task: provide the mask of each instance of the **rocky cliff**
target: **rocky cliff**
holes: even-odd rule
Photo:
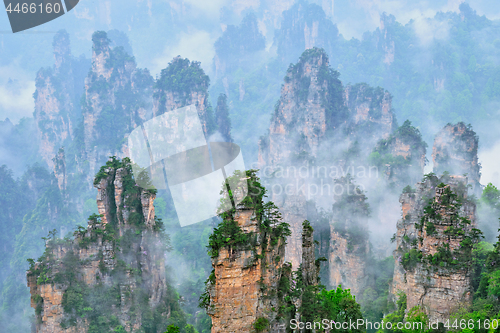
[[[199,62],[194,61],[192,62],[177,56],[169,64],[167,68],[162,70],[160,76],[154,85],[153,100],[153,116],[158,116],[162,114],[185,106],[192,105],[196,106],[205,135],[207,136],[213,133],[215,127],[213,117],[212,108],[208,99],[208,88],[210,80],[201,67]]]
[[[55,66],[48,68],[43,68],[37,73],[35,99],[35,118],[40,142],[39,149],[41,155],[52,170],[55,166],[53,160],[61,147],[65,146],[71,173],[76,171],[87,174],[90,184],[99,164],[103,164],[110,155],[127,156],[127,147],[123,144],[129,132],[151,116],[152,108],[153,79],[147,70],[137,69],[134,58],[121,46],[111,47],[113,43],[102,30],[93,34],[92,57],[90,61],[83,57],[75,58],[71,56],[69,40],[69,35],[64,31],[59,31],[54,38],[54,48]]]
[[[423,140],[419,130],[410,124],[412,123],[407,120],[386,139],[380,140],[370,156],[371,163],[375,165],[384,172],[386,180],[393,186],[399,190],[408,185],[414,184],[422,178],[426,161],[426,151],[427,145]]]
[[[282,218],[277,208],[272,203],[264,204],[261,196],[248,196],[241,205],[229,212],[222,214],[223,220],[210,237],[209,249],[212,260],[213,271],[207,282],[207,288],[202,301],[212,319],[212,332],[285,332],[287,320],[299,315],[295,310],[291,313],[287,312],[285,305],[298,309],[300,305],[300,296],[295,295],[293,304],[287,304],[290,299],[285,297],[296,287],[289,282],[297,280],[289,263],[285,263],[285,242],[290,233],[288,225]],[[316,264],[314,252],[313,231],[307,220],[303,225],[302,235],[303,245],[303,263],[299,275],[304,285],[317,285],[319,268]],[[242,175],[237,175],[244,181],[248,178],[249,189],[261,188],[253,170],[246,174],[247,178]]]
[[[370,211],[366,196],[360,188],[354,184],[352,179],[348,177],[344,177],[335,181],[336,188],[342,188],[341,194],[334,197],[335,203],[332,208],[333,212],[332,222],[330,220],[330,237],[328,255],[329,286],[335,288],[340,285],[351,290],[352,294],[359,298],[369,284],[369,277],[367,273],[367,268],[369,264],[370,250],[369,236],[366,224]]]
[[[94,174],[96,170],[96,165],[103,163],[109,155],[126,156],[127,148],[124,142],[129,132],[151,117],[153,80],[147,69],[137,69],[134,58],[125,52],[124,48],[120,46],[111,49],[109,37],[102,31],[96,31],[92,37],[93,44],[92,51],[92,67],[85,80],[85,90],[82,100],[83,122],[83,132],[77,143],[85,149],[80,153],[90,161],[90,174]]]
[[[348,130],[352,140],[365,141],[367,142],[381,138],[387,139],[394,129],[395,120],[392,108],[392,97],[387,91],[380,87],[374,88],[362,83],[351,86],[347,86],[344,91],[344,104],[348,107],[350,115],[348,126]]]
[[[417,183],[416,190],[407,185],[400,198],[402,206],[402,219],[397,222],[397,231],[393,238],[398,248],[394,251],[395,267],[391,293],[394,298],[401,297],[401,292],[406,294],[408,310],[419,305],[429,314],[429,319],[443,321],[463,303],[472,302],[471,271],[471,253],[473,244],[479,241],[482,232],[476,228],[476,203],[468,198],[470,186],[475,192],[479,187],[479,166],[477,162],[478,139],[471,127],[460,123],[456,125],[449,124],[436,135],[433,151],[434,172],[444,172],[440,179],[433,173],[425,176],[422,182]]]
[[[402,205],[402,219],[398,221],[397,232],[394,237],[397,247],[394,253],[395,267],[391,293],[394,298],[401,297],[401,293],[406,293],[408,310],[418,305],[427,313],[431,321],[444,321],[461,304],[471,302],[471,253],[473,244],[479,240],[480,232],[475,226],[475,204],[467,197],[467,178],[460,176],[444,176],[439,178],[431,174],[426,176],[422,182],[417,184],[416,190],[406,189],[399,199]]]
[[[153,332],[164,332],[168,319],[180,307],[166,282],[164,257],[165,243],[162,232],[162,222],[155,218],[153,202],[155,197],[154,191],[141,189],[135,183],[132,177],[130,162],[126,159],[120,161],[113,158],[99,171],[94,183],[98,190],[97,201],[100,215],[91,215],[87,227],[79,227],[74,234],[74,239],[57,239],[54,231],[46,240],[46,250],[37,262],[31,260],[30,268],[27,274],[28,284],[31,294],[31,304],[36,313],[36,332],[89,332],[94,330],[129,332],[138,332],[146,328]]]
[[[333,204],[333,178],[342,177],[338,172],[331,172],[333,165],[337,170],[349,168],[349,163],[367,163],[360,160],[360,150],[370,152],[378,140],[389,137],[393,130],[394,124],[390,95],[381,88],[372,88],[364,84],[348,87],[344,89],[339,79],[339,73],[330,68],[327,56],[323,49],[313,48],[303,52],[298,63],[289,67],[281,89],[281,96],[275,107],[268,136],[260,140],[259,160],[260,166],[269,177],[272,200],[280,207],[285,219],[291,226],[292,234],[287,246],[287,260],[291,261],[294,268],[299,266],[301,259],[301,243],[300,230],[302,221],[307,219],[306,202],[314,196],[315,200],[320,201],[326,206]],[[328,170],[321,173],[320,166]],[[301,173],[302,168],[307,171]]]
[[[395,17],[392,15],[387,15],[386,13],[382,13],[380,20],[380,26],[375,33],[377,41],[377,49],[381,50],[384,54],[383,63],[388,66],[389,66],[394,62],[396,50],[394,37],[392,32],[393,32],[395,25],[397,28],[397,24]]]
[[[342,119],[337,120],[334,115],[335,107],[345,114],[338,88],[341,84],[335,75],[322,77],[321,74],[328,70],[328,58],[322,50],[314,49],[305,52],[297,64],[289,68],[282,87],[280,99],[276,105],[275,112],[271,122],[269,137],[262,140],[259,161],[273,170],[280,166],[285,166],[290,163],[300,155],[316,155],[320,141],[327,129],[327,123],[338,126]],[[296,189],[285,194],[279,194],[272,193],[272,200],[277,203],[283,213],[285,220],[291,225],[292,235],[288,242],[286,259],[292,262],[292,266],[296,268],[300,265],[301,257],[301,223],[307,218],[305,209],[306,193],[297,190],[299,180],[304,185],[304,180],[296,179],[298,175],[293,175],[287,179],[279,179],[280,185],[285,187],[289,184]],[[329,115],[323,102],[325,99],[331,102],[332,111]],[[327,95],[327,91],[333,93]]]
[[[258,51],[265,49],[265,38],[259,30],[257,18],[253,13],[245,16],[240,26],[228,25],[220,38],[214,43],[216,53],[214,58],[215,72],[215,80],[222,78],[226,75],[226,72],[231,72],[239,67],[254,63],[253,55]]]
[[[54,166],[54,176],[56,177],[59,190],[63,191],[66,190],[67,182],[67,178],[66,163],[64,147],[61,147],[58,151],[57,155],[52,159]]]
[[[280,28],[275,32],[274,39],[274,46],[277,50],[278,56],[282,58],[285,63],[295,60],[305,50],[315,47],[325,48],[331,54],[337,42],[337,38],[339,34],[337,27],[327,17],[324,10],[318,5],[305,2],[297,2],[289,9],[283,12],[283,18]]]
[[[61,30],[54,37],[53,45],[55,62],[54,66],[39,70],[36,77],[36,90],[34,94],[35,104],[34,116],[36,123],[40,154],[51,169],[54,165],[52,160],[61,146],[67,145],[75,138],[77,125],[80,120],[81,112],[79,104],[79,99],[83,85],[83,74],[89,69],[86,58],[74,59],[71,54],[69,36],[66,31]]]
[[[436,135],[434,143],[432,156],[434,165],[434,173],[438,173],[449,172],[450,174],[459,175],[467,174],[469,181],[473,188],[473,192],[477,194],[481,191],[480,182],[480,166],[477,155],[478,145],[478,138],[471,126],[461,122],[454,125],[448,124]]]

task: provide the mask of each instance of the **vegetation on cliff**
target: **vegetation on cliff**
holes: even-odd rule
[[[455,270],[466,270],[470,265],[471,256],[474,245],[478,243],[482,237],[482,232],[473,226],[469,218],[460,214],[463,203],[467,201],[459,187],[453,191],[450,186],[442,182],[436,185],[436,183],[447,178],[446,174],[439,180],[432,174],[425,177],[432,180],[437,189],[442,189],[441,193],[438,199],[434,198],[429,199],[427,204],[424,208],[419,223],[414,224],[419,233],[418,239],[410,239],[407,235],[403,240],[402,247],[397,251],[400,251],[402,267],[406,270],[413,270],[421,262],[428,267],[436,269],[439,267]],[[434,237],[440,241],[436,253],[424,255],[420,249],[423,243],[425,237]],[[455,243],[458,242],[459,246],[451,248],[449,243]],[[439,225],[439,231],[435,227]],[[440,226],[447,226],[444,229]]]
[[[363,317],[360,306],[356,301],[355,297],[351,293],[349,289],[343,289],[340,285],[331,290],[326,289],[324,285],[319,284],[319,280],[320,262],[328,260],[325,258],[319,258],[315,260],[314,271],[312,273],[315,277],[312,282],[308,277],[312,274],[306,270],[306,258],[303,256],[303,262],[296,271],[292,271],[291,265],[287,263],[281,268],[277,294],[279,307],[277,313],[277,320],[284,323],[287,328],[287,332],[293,332],[294,328],[290,319],[299,318],[301,322],[310,324],[305,326],[305,332],[326,332],[328,329],[320,324],[325,319],[336,322],[355,322]],[[302,234],[303,238],[308,238],[313,239],[313,234],[314,230],[307,220],[303,222],[303,230]],[[350,328],[345,332],[362,332],[363,328],[357,329]]]
[[[427,144],[423,139],[419,129],[413,126],[409,120],[407,120],[399,127],[386,139],[381,139],[377,144],[373,151],[368,158],[370,164],[375,165],[380,169],[383,169],[388,174],[391,185],[399,189],[414,183],[423,175],[423,168],[426,161],[425,157]]]
[[[337,27],[325,14],[322,8],[317,4],[301,1],[296,3],[289,9],[283,12],[283,17],[281,25],[274,35],[274,44],[277,48],[278,56],[282,59],[285,64],[295,60],[307,47],[310,42],[307,32],[308,28],[312,30],[316,24],[316,40],[313,46],[322,47],[329,50],[336,45],[336,41],[339,34]]]
[[[437,134],[433,153],[434,161],[434,170],[439,173],[447,171],[456,174],[468,173],[472,182],[479,182],[479,173],[480,167],[477,161],[477,155],[479,139],[471,124],[467,125],[461,121],[454,125],[449,123],[445,126],[441,132]]]
[[[287,57],[293,62],[313,39],[308,39],[307,30],[315,26],[317,30],[315,44],[324,47],[333,64],[348,81],[357,82],[360,77],[375,86],[382,84],[394,94],[396,110],[404,119],[408,117],[425,132],[430,132],[423,124],[430,118],[445,122],[450,121],[489,119],[488,107],[498,100],[498,67],[489,55],[499,46],[497,24],[476,14],[467,4],[462,4],[458,13],[439,13],[432,22],[447,25],[449,34],[446,40],[437,38],[424,48],[429,60],[422,60],[421,37],[414,34],[415,22],[402,25],[389,15],[382,15],[382,26],[375,31],[364,34],[363,40],[344,40],[319,6],[302,3],[293,4],[293,10],[287,11],[275,38],[279,57]],[[96,227],[102,223],[100,215],[92,215],[95,203],[88,204],[84,195],[67,195],[82,191],[86,169],[93,163],[91,155],[75,158],[71,154],[68,163],[74,163],[71,172],[75,174],[71,190],[65,193],[58,190],[47,171],[46,186],[33,185],[33,179],[5,183],[6,194],[15,197],[17,201],[4,199],[3,237],[6,253],[11,249],[14,254],[5,256],[1,261],[3,275],[11,275],[8,281],[0,280],[4,288],[1,299],[3,316],[29,312],[9,306],[14,299],[29,299],[15,281],[24,269],[25,257],[39,255],[42,242],[37,243],[40,233],[58,227],[62,234],[65,227],[73,227],[80,215],[91,216],[90,224],[96,226],[88,236],[80,228],[81,248],[90,247],[100,239],[111,242],[117,238],[111,223],[103,229]],[[226,89],[231,110],[253,110],[245,114],[249,117],[238,117],[233,123],[238,125],[233,132],[245,138],[247,147],[253,147],[251,135],[246,136],[240,131],[245,123],[261,123],[256,121],[276,99],[271,91],[277,91],[288,61],[283,64],[276,60],[268,63],[266,59],[258,70],[230,72],[218,84],[219,91]],[[449,246],[443,245],[431,259],[432,267],[457,267],[457,257],[470,255],[473,259],[475,291],[482,282],[481,295],[472,307],[478,311],[474,318],[492,318],[498,313],[495,270],[489,271],[483,269],[487,259],[492,258],[488,264],[495,266],[493,252],[484,242],[468,248],[469,254],[454,253]],[[119,107],[104,107],[96,128],[104,134],[101,140],[90,141],[89,147],[99,144],[98,154],[109,148],[118,149],[126,134],[121,128],[128,126],[123,117],[123,109]],[[252,50],[262,50],[262,34],[255,30],[261,13],[258,18],[250,17],[237,30],[228,28],[220,43],[221,47],[238,53],[242,46]],[[119,69],[112,72],[112,83],[96,80],[91,82],[90,93],[98,93],[102,100],[114,98],[135,109],[143,104],[135,102],[126,88],[119,93],[112,95],[113,84],[119,85],[124,82],[118,79]],[[177,239],[178,250],[194,267],[204,261],[198,249],[190,249],[189,241],[201,239],[200,248],[208,241],[207,224],[203,230],[205,238],[194,232],[186,232]],[[65,83],[59,80],[54,69],[41,70],[36,80],[37,89],[46,87],[48,78],[55,91],[53,95],[61,102],[70,100],[62,93]],[[41,112],[37,118],[38,127],[50,140],[46,142],[59,144],[55,137],[60,120],[51,120]],[[134,61],[131,53],[115,47],[104,68],[122,68]],[[438,221],[440,213],[429,204],[425,209],[429,219],[422,222],[420,232],[435,236],[439,231],[433,221]],[[494,188],[489,186],[487,192],[483,192],[483,206],[491,208],[491,216],[498,216],[498,205]],[[462,236],[462,232],[470,227],[470,221],[459,219],[445,231],[450,240]],[[83,123],[78,115],[74,124],[75,145],[67,150],[74,152],[84,146]],[[95,53],[101,54],[112,44],[103,31],[93,35]],[[407,159],[380,154],[376,165],[407,166]],[[407,251],[409,268],[422,262],[426,258],[415,247]],[[298,100],[302,102],[307,98],[306,89],[313,83],[305,78],[298,83]],[[144,70],[134,86],[153,87],[153,78]],[[51,278],[50,271],[40,266],[40,282],[47,283]],[[242,241],[221,239],[221,246],[243,246]],[[407,237],[406,242],[412,246],[418,246],[420,239]],[[381,109],[370,105],[370,116],[377,117]],[[257,136],[262,133],[254,125],[245,130]],[[373,88],[373,100],[380,100],[380,89]],[[137,241],[139,235],[129,234],[127,244]],[[12,148],[13,152],[24,154],[24,144],[19,144],[19,149]],[[336,84],[334,70],[324,72]],[[239,231],[228,228],[227,234],[237,236]],[[22,139],[5,140],[14,146]],[[139,229],[142,225],[137,215],[133,215]],[[64,116],[70,109],[62,107],[60,115]],[[68,34],[57,34],[63,43]],[[493,238],[497,231],[494,226],[489,233]],[[438,161],[446,160],[446,155],[438,155]],[[190,295],[196,292],[196,288],[187,289]],[[245,28],[246,33],[230,33]],[[415,194],[411,188],[407,188],[406,194]],[[244,104],[247,109],[240,109],[234,106]],[[265,326],[265,322],[260,321],[258,327]],[[136,200],[131,206],[139,208]],[[252,31],[255,40],[248,38]],[[359,150],[352,155],[359,156]],[[461,315],[472,310],[468,308]]]
[[[192,62],[187,59],[179,58],[174,58],[167,68],[162,70],[159,78],[155,84],[155,89],[174,92],[179,94],[180,97],[187,98],[191,92],[197,91],[206,92],[209,85],[210,80],[201,67],[199,62],[194,61]],[[158,91],[155,96],[160,98],[160,103],[165,102],[159,95]]]
[[[209,238],[209,255],[212,257],[217,257],[220,249],[225,247],[241,249],[246,248],[254,250],[257,242],[257,237],[261,240],[261,245],[263,252],[267,251],[267,241],[269,238],[269,245],[276,246],[279,240],[285,241],[287,236],[291,234],[288,224],[282,220],[281,215],[277,207],[271,202],[265,202],[263,201],[266,196],[266,190],[260,183],[260,181],[256,175],[257,170],[249,170],[245,172],[236,171],[235,174],[227,178],[227,184],[237,184],[242,180],[247,182],[248,189],[248,193],[240,203],[243,207],[254,210],[256,219],[260,233],[259,237],[251,233],[245,233],[238,225],[234,218],[237,208],[233,208],[220,214],[222,221],[213,231]],[[232,191],[229,189],[229,198],[224,198],[223,200],[234,202]]]
[[[187,318],[180,306],[178,293],[169,285],[156,301],[150,299],[156,291],[147,286],[153,278],[149,274],[163,274],[159,266],[164,254],[169,247],[169,239],[164,233],[162,220],[157,218],[147,227],[143,211],[143,198],[154,194],[137,186],[134,180],[129,159],[120,160],[112,157],[97,175],[95,183],[101,186],[101,196],[112,199],[105,203],[107,220],[105,224],[103,220],[104,216],[94,214],[89,217],[88,227],[79,227],[74,233],[75,238],[57,239],[55,230],[49,233],[44,254],[36,261],[29,259],[28,279],[33,278],[38,286],[50,284],[63,291],[61,306],[65,312],[60,325],[62,329],[87,323],[89,332],[125,332],[125,326],[139,322],[144,332],[158,332],[173,324],[183,329],[179,332],[192,331],[192,326],[187,324]],[[41,320],[44,299],[36,292],[32,296],[36,306],[37,319]],[[87,269],[98,263],[89,281]],[[125,323],[122,311],[126,311],[129,319]],[[115,188],[121,191],[120,199],[116,197]],[[159,288],[166,277],[159,276]],[[88,253],[91,255],[82,257],[82,253]]]
[[[240,63],[242,59],[249,54],[265,49],[265,38],[259,30],[256,14],[248,13],[243,19],[239,26],[232,25],[228,25],[222,36],[218,38],[214,45],[218,61],[220,61],[219,66],[224,66],[224,70],[233,69],[236,64]]]
[[[186,58],[179,57],[174,58],[165,69],[162,69],[160,76],[155,82],[153,96],[154,100],[158,103],[157,108],[156,115],[160,115],[167,111],[167,102],[170,98],[167,94],[172,93],[177,107],[181,107],[193,104],[205,108],[203,113],[199,113],[200,119],[206,130],[207,137],[213,133],[216,129],[216,125],[213,112],[212,107],[208,98],[208,89],[210,80],[201,67],[200,62],[192,61]],[[201,100],[195,99],[195,94],[199,94]],[[170,99],[170,103],[175,102]]]
[[[319,63],[318,75],[316,84],[321,88],[320,92],[321,106],[325,108],[325,116],[327,132],[331,132],[346,120],[348,116],[348,111],[343,102],[343,87],[339,77],[340,75],[338,71],[332,69],[329,65],[328,56],[323,49],[314,47],[303,52],[296,64],[291,64],[287,70],[287,74],[284,79],[286,83],[293,82],[294,94],[297,104],[301,105],[306,104],[308,99],[311,81],[311,77],[304,72],[306,64],[310,66],[315,66]],[[300,114],[293,114],[294,119],[287,125],[292,128],[295,122],[299,121]],[[275,116],[280,102],[280,101],[278,101],[275,108]]]

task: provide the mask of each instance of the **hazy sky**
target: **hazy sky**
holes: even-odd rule
[[[70,35],[73,54],[77,55],[84,54],[89,59],[91,54],[91,36],[93,31],[117,29],[124,31],[129,37],[139,67],[147,67],[154,76],[169,64],[172,58],[178,55],[199,61],[206,72],[211,75],[215,41],[222,33],[224,26],[220,24],[220,14],[223,7],[233,12],[235,23],[250,9],[275,14],[279,23],[280,11],[290,7],[294,0],[263,1],[255,0],[184,0],[124,0],[119,2],[91,0],[82,0],[72,12],[53,21],[24,33],[12,35],[5,11],[0,14],[0,121],[8,117],[15,123],[22,117],[32,117],[34,106],[32,95],[35,89],[34,78],[39,67],[52,65],[52,38],[55,32],[61,29],[67,29]],[[310,1],[331,9],[328,14],[345,38],[360,38],[364,31],[372,31],[380,26],[380,14],[384,12],[394,15],[399,23],[406,24],[413,18],[415,31],[424,45],[434,38],[446,38],[448,30],[446,24],[439,25],[424,19],[432,17],[439,11],[458,11],[460,0],[314,0]],[[490,150],[481,152],[480,156],[483,161],[483,180],[500,184],[495,158],[500,155],[500,142]],[[470,0],[469,5],[481,15],[485,15],[490,19],[500,19],[500,0]],[[46,41],[34,51],[31,46],[33,38]],[[268,31],[267,41],[272,41],[272,31]],[[152,28],[144,30],[145,23]]]

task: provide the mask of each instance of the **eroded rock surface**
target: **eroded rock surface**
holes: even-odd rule
[[[33,262],[27,275],[31,296],[31,304],[36,310],[36,332],[43,333],[77,332],[82,333],[88,332],[90,326],[116,329],[120,326],[128,332],[137,332],[145,325],[152,325],[152,315],[157,316],[154,323],[160,329],[170,315],[171,300],[169,299],[165,271],[164,250],[161,232],[161,223],[155,218],[153,202],[155,197],[154,192],[137,187],[130,176],[131,168],[128,160],[120,161],[113,159],[97,175],[95,183],[98,190],[97,201],[100,215],[91,215],[87,228],[80,227],[75,233],[75,238],[71,240],[56,239],[55,235],[47,240],[47,248],[39,262]]]

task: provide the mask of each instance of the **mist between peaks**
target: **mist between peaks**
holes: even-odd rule
[[[363,195],[365,191],[365,188],[363,184],[346,186],[342,184],[334,184],[326,183],[321,178],[319,183],[309,183],[301,182],[296,178],[295,183],[281,184],[264,184],[266,188],[268,188],[270,193],[274,195],[280,195],[284,194],[288,196],[293,195],[298,195],[305,196],[309,200],[313,199],[316,196],[341,196],[346,194],[349,195]]]
[[[305,179],[310,178],[325,178],[336,179],[350,175],[355,178],[379,178],[379,171],[377,166],[351,165],[345,167],[341,166],[310,166],[307,164],[299,167],[291,166],[285,167],[279,166],[275,167],[265,166],[259,169],[263,178],[292,178],[294,179],[299,178]]]

